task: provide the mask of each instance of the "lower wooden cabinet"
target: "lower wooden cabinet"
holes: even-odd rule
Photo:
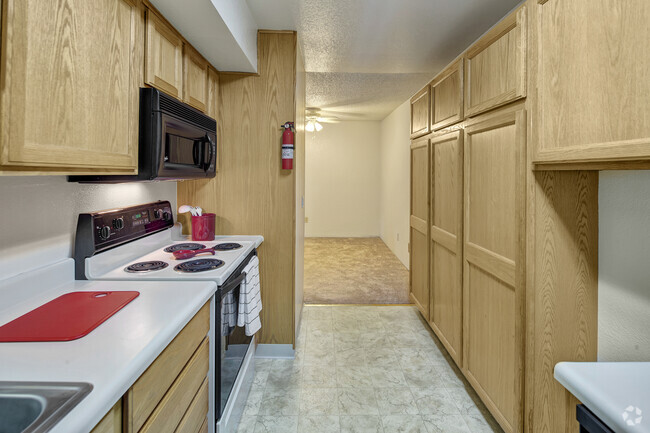
[[[122,398],[97,425],[91,433],[137,433],[141,432],[160,433],[170,432],[197,433],[203,428],[207,429],[207,420],[209,396],[209,380],[208,376],[210,344],[207,336],[210,324],[210,310],[208,301],[201,309],[138,379]]]
[[[410,227],[410,298],[416,305],[424,317],[428,320],[430,299],[429,292],[429,236],[428,232],[429,218],[429,141],[427,137],[414,142],[411,146],[411,204]]]
[[[431,138],[431,190],[430,265],[430,325],[457,364],[461,367],[462,355],[462,269],[463,167],[463,136],[461,130]]]
[[[122,433],[122,400],[119,400],[104,417],[95,427],[90,433]]]
[[[463,285],[464,321],[463,338],[464,356],[463,369],[466,377],[506,432],[520,432],[523,427],[523,390],[524,276],[525,229],[524,225],[526,140],[525,127],[525,110],[521,108],[479,118],[466,126],[464,141],[465,162],[464,173],[464,256]]]

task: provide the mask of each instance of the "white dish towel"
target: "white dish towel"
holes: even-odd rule
[[[262,306],[260,287],[259,268],[259,260],[257,256],[254,256],[243,270],[247,274],[240,288],[238,315],[237,325],[241,327],[244,326],[246,335],[251,336],[261,329],[261,322],[259,316]]]

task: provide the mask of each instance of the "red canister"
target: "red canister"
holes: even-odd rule
[[[211,241],[215,239],[215,213],[206,213],[200,216],[192,216],[191,219],[192,228],[191,233],[193,241]]]

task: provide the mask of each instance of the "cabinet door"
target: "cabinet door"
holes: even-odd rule
[[[93,429],[91,433],[122,433],[122,400],[119,400],[104,417]]]
[[[134,173],[137,169],[139,87],[142,81],[142,65],[143,9],[138,0],[102,0],[70,3],[30,0],[5,0],[3,4],[2,27],[3,38],[1,106],[2,116],[0,164],[6,170],[37,170],[53,172],[83,172],[93,168],[93,173]]]
[[[430,91],[430,87],[428,84],[427,86],[411,98],[411,138],[416,138],[426,134],[429,132],[429,127]]]
[[[432,82],[431,87],[431,130],[438,130],[454,124],[463,120],[463,64],[462,60],[458,60]]]
[[[181,37],[161,18],[149,9],[147,15],[146,60],[146,68],[145,83],[181,100],[182,95],[183,67],[183,42]]]
[[[463,179],[462,175],[463,165],[463,137],[460,130],[431,139],[431,234],[430,254],[431,262],[430,278],[431,300],[431,326],[457,364],[461,367],[462,349],[462,226]]]
[[[207,101],[206,114],[212,118],[217,119],[218,115],[219,99],[219,76],[217,71],[213,68],[209,66],[208,73],[208,97]]]
[[[423,139],[411,144],[411,204],[410,227],[410,275],[411,281],[410,296],[424,317],[428,320],[429,316],[429,257],[428,253],[429,197],[429,139]]]
[[[208,100],[208,63],[197,51],[187,44],[183,45],[185,50],[184,59],[184,102],[202,111],[206,111]]]
[[[537,90],[536,113],[534,117],[533,139],[537,150],[535,161],[543,163],[573,163],[642,160],[650,160],[650,57],[647,45],[650,40],[650,2],[643,0],[596,2],[585,0],[548,0],[534,6],[536,25],[537,68],[536,81]]]
[[[522,7],[505,18],[494,27],[473,46],[466,52],[465,69],[465,108],[467,116],[473,116],[511,102],[526,96],[526,6]]]
[[[464,234],[463,315],[464,369],[466,376],[506,432],[520,432],[522,427],[523,312],[523,238],[523,209],[525,201],[525,111],[521,109],[500,114],[466,127],[464,142],[465,153],[464,188]]]

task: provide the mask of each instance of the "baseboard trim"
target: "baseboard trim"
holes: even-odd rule
[[[258,344],[257,349],[255,355],[256,358],[263,358],[286,359],[295,359],[295,351],[292,344]]]

